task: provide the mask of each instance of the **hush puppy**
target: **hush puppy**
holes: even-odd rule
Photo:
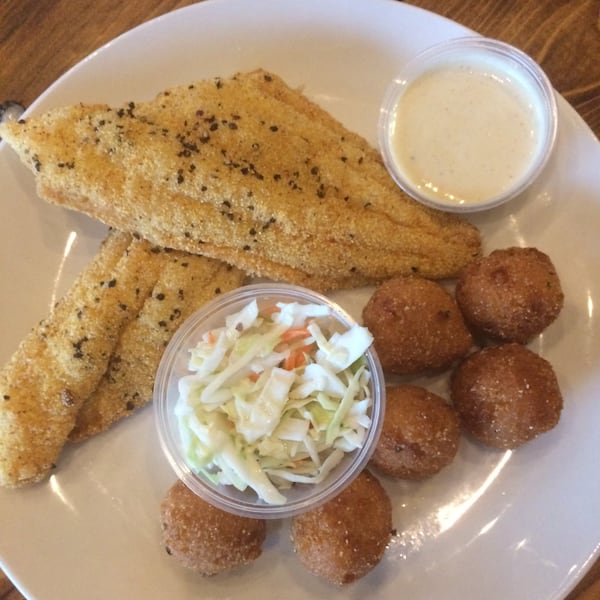
[[[556,269],[548,256],[535,248],[512,247],[495,251],[471,263],[463,269],[456,286],[456,299],[468,324],[482,333],[498,341],[525,343],[548,327],[558,316],[563,306],[564,296]]]
[[[205,576],[209,576],[253,562],[262,554],[262,545],[266,536],[266,521],[234,515],[213,506],[194,494],[182,481],[178,480],[169,490],[161,504],[161,516],[163,543],[168,553],[176,558],[185,566]]]
[[[468,352],[473,340],[453,296],[437,282],[413,276],[391,278],[377,288],[363,309],[363,321],[374,337],[374,345],[385,371],[391,374],[405,375],[446,368]]]
[[[337,585],[348,584],[366,575],[381,561],[392,534],[392,511],[390,498],[377,478],[365,470],[347,487],[333,499],[318,507],[293,517],[292,522],[292,540],[296,553],[303,564],[311,573]]]
[[[439,396],[421,387],[405,384],[386,388],[386,409],[382,431],[370,463],[379,471],[391,477],[414,480],[423,479],[436,473],[452,462],[457,453],[461,432],[460,420],[455,409]]]
[[[467,357],[455,370],[451,379],[451,396],[465,430],[482,443],[498,449],[514,449],[557,426],[563,406],[563,399],[554,370],[548,361],[520,344],[510,343],[485,348]]]

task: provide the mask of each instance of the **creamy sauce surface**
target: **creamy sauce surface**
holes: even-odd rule
[[[396,108],[391,143],[392,152],[399,167],[423,196],[448,204],[476,204],[498,196],[518,184],[541,150],[536,111],[524,87],[489,68],[465,63],[456,63],[437,68],[422,75],[410,84],[400,99]]]

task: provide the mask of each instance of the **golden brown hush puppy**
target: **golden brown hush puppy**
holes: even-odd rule
[[[564,296],[556,269],[548,256],[535,248],[524,248],[513,247],[494,251],[490,254],[475,261],[463,269],[456,286],[456,299],[468,324],[491,338],[501,341],[525,343],[541,332],[556,319],[563,306]]]
[[[261,555],[266,533],[266,521],[234,515],[213,506],[196,495],[181,481],[177,481],[169,490],[161,504],[161,517],[163,542],[168,553],[176,558],[185,566],[205,576],[211,576],[252,562]]]
[[[451,381],[451,394],[453,403],[460,416],[464,429],[484,444],[499,449],[514,449],[556,426],[559,420],[563,405],[562,396],[554,369],[548,361],[520,344],[510,343],[483,349],[467,357],[454,371]]]
[[[433,475],[452,462],[457,453],[461,432],[460,421],[455,409],[439,396],[421,387],[405,384],[386,388],[386,409],[382,431],[370,463],[379,471],[394,478],[411,479],[422,479]]]
[[[401,375],[414,374],[425,371],[446,368],[468,351],[472,344],[472,337],[465,324],[461,313],[452,295],[437,282],[409,276],[390,279],[378,287],[363,309],[363,321],[373,335],[375,347],[385,372]]]
[[[372,474],[365,470],[347,487],[333,499],[314,509],[293,517],[292,522],[292,539],[295,551],[306,568],[315,575],[337,585],[347,584],[367,575],[381,560],[392,535],[392,511],[390,499],[380,482]]]

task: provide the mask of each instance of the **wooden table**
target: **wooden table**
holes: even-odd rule
[[[55,80],[78,61],[109,40],[140,23],[177,8],[192,4],[195,0],[137,0],[133,2],[114,0],[77,1],[73,0],[1,0],[0,5],[0,101],[15,100],[27,106]],[[413,0],[408,3],[433,11],[454,20],[484,35],[506,41],[524,50],[540,63],[556,88],[580,114],[595,133],[600,138],[600,0],[446,0]],[[567,600],[600,600],[600,560],[569,596]],[[0,600],[18,600],[23,598],[0,570]]]

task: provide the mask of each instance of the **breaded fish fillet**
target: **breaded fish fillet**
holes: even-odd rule
[[[40,196],[52,202],[81,211],[119,229],[138,233],[158,245],[223,259],[251,273],[322,289],[345,287],[378,281],[399,274],[416,273],[433,279],[454,276],[481,251],[478,230],[460,218],[421,206],[396,187],[375,150],[362,138],[349,131],[317,105],[272,74],[259,70],[225,79],[217,78],[167,90],[152,100],[113,108],[103,105],[79,105],[58,109],[17,123],[1,125],[0,133],[35,174]]]
[[[152,288],[155,278],[148,260],[150,244],[144,241],[132,241],[131,236],[121,233],[111,233],[96,257],[82,273],[49,315],[26,336],[12,357],[0,372],[0,486],[14,487],[43,479],[54,466],[72,428],[80,407],[97,385],[105,371],[123,325],[136,315],[144,298]]]
[[[124,327],[104,375],[98,386],[84,402],[77,416],[76,424],[68,439],[72,441],[79,441],[106,429],[117,420],[129,415],[152,399],[155,374],[164,349],[177,329],[187,317],[211,299],[243,284],[246,274],[220,261],[180,252],[159,250],[160,270],[158,279],[151,292],[146,298],[137,316]]]
[[[246,276],[244,272],[214,259],[158,247],[143,239],[112,230],[94,259],[75,281],[47,318],[29,333],[0,372],[0,486],[16,487],[43,479],[55,465],[66,442],[81,440],[105,429],[151,399],[155,373],[165,347],[181,322],[210,299],[242,284]]]

